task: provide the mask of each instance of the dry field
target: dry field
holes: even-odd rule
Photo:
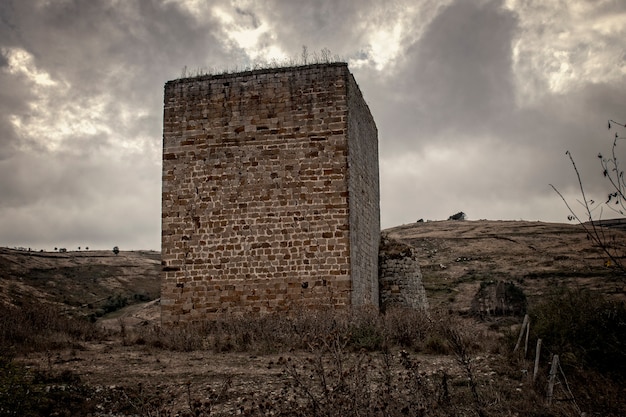
[[[471,314],[472,301],[482,284],[499,281],[511,282],[526,295],[532,320],[548,317],[547,299],[565,314],[588,307],[604,318],[608,303],[622,332],[626,325],[623,314],[624,280],[576,226],[533,222],[447,221],[419,223],[392,228],[384,232],[413,246],[420,256],[424,284],[431,304],[428,312],[391,311],[382,316],[367,310],[349,313],[305,312],[261,318],[233,317],[191,328],[163,329],[159,320],[158,289],[160,264],[157,252],[122,252],[117,256],[107,252],[32,253],[0,249],[0,299],[4,303],[0,355],[0,415],[80,415],[105,416],[140,415],[241,415],[520,416],[626,415],[626,384],[621,365],[608,371],[562,342],[546,340],[536,380],[532,382],[534,343],[544,329],[533,321],[526,358],[522,349],[512,353],[523,315],[491,316]],[[563,358],[552,405],[546,403],[546,388],[550,358],[555,352]],[[586,325],[583,329],[592,340],[612,330]],[[65,316],[89,318],[96,323],[66,324]],[[625,348],[623,337],[609,341]],[[620,242],[626,242],[624,232],[617,231]],[[47,318],[37,320],[37,311]]]
[[[413,246],[418,252],[425,285],[431,305],[463,312],[470,308],[471,301],[482,281],[511,281],[524,290],[531,302],[557,286],[565,285],[571,288],[595,290],[612,297],[623,298],[626,293],[626,281],[617,277],[614,269],[606,266],[607,256],[588,239],[586,234],[579,225],[518,221],[445,221],[417,223],[385,230],[390,236],[406,242]],[[626,253],[626,231],[608,229],[607,234],[616,236],[622,248],[622,253]]]

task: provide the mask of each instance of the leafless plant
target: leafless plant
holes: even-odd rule
[[[606,202],[598,202],[588,197],[578,168],[570,151],[566,152],[574,170],[578,183],[581,199],[577,200],[584,213],[580,216],[575,209],[555,186],[550,184],[551,188],[558,194],[565,204],[569,212],[568,219],[576,221],[585,231],[594,244],[604,252],[609,259],[606,266],[615,266],[620,272],[620,279],[626,283],[626,265],[623,261],[626,257],[626,245],[609,230],[601,224],[604,207],[624,218],[626,214],[626,180],[624,176],[624,171],[620,164],[620,156],[618,150],[619,142],[626,139],[616,132],[614,138],[610,156],[605,158],[602,153],[598,154],[604,177],[610,186]],[[616,125],[624,128],[624,124],[609,120],[608,125],[609,130]],[[594,218],[597,211],[600,215]]]
[[[188,78],[205,76],[210,75],[223,75],[241,72],[261,70],[271,68],[277,68],[303,66],[314,64],[330,64],[336,62],[344,62],[346,59],[337,54],[332,54],[331,50],[327,48],[322,48],[319,52],[316,50],[311,53],[307,45],[303,45],[299,56],[282,59],[272,58],[268,60],[262,58],[240,65],[236,64],[232,67],[214,68],[198,67],[193,71],[185,65],[182,69],[180,74],[180,78]]]
[[[470,353],[470,341],[466,335],[453,326],[444,326],[443,331],[444,335],[451,348],[456,358],[457,362],[463,370],[466,376],[472,396],[477,414],[481,417],[486,417],[484,406],[478,391],[478,385],[473,367],[472,360]]]

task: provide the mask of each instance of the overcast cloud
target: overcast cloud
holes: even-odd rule
[[[301,59],[304,44],[310,61],[325,48],[349,63],[379,128],[382,226],[389,227],[422,219],[441,220],[461,210],[471,219],[518,219],[566,222],[568,212],[548,184],[553,183],[572,200],[576,198],[576,179],[564,151],[572,151],[591,195],[601,199],[605,193],[596,153],[610,150],[613,133],[606,130],[607,119],[626,120],[626,3],[620,0],[590,1],[529,0],[483,1],[270,0],[266,1],[189,0],[0,0],[0,245],[49,249],[60,247],[159,249],[163,86],[166,81],[201,71],[241,70],[259,64],[290,63]]]

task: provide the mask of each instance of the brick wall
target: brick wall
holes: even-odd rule
[[[325,64],[177,80],[166,83],[164,108],[162,219],[162,261],[163,265],[162,322],[193,321],[214,317],[221,312],[269,312],[301,305],[320,308],[343,308],[353,304],[378,303],[378,294],[371,281],[377,274],[377,247],[379,228],[377,134],[371,115],[346,64]]]

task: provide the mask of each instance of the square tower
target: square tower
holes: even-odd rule
[[[298,306],[317,308],[345,308],[351,305],[378,305],[378,251],[380,231],[377,129],[371,114],[346,63],[332,63],[180,79],[165,84],[164,111],[162,214],[162,319],[164,323],[191,322],[214,318],[221,313],[260,313],[285,310]]]

